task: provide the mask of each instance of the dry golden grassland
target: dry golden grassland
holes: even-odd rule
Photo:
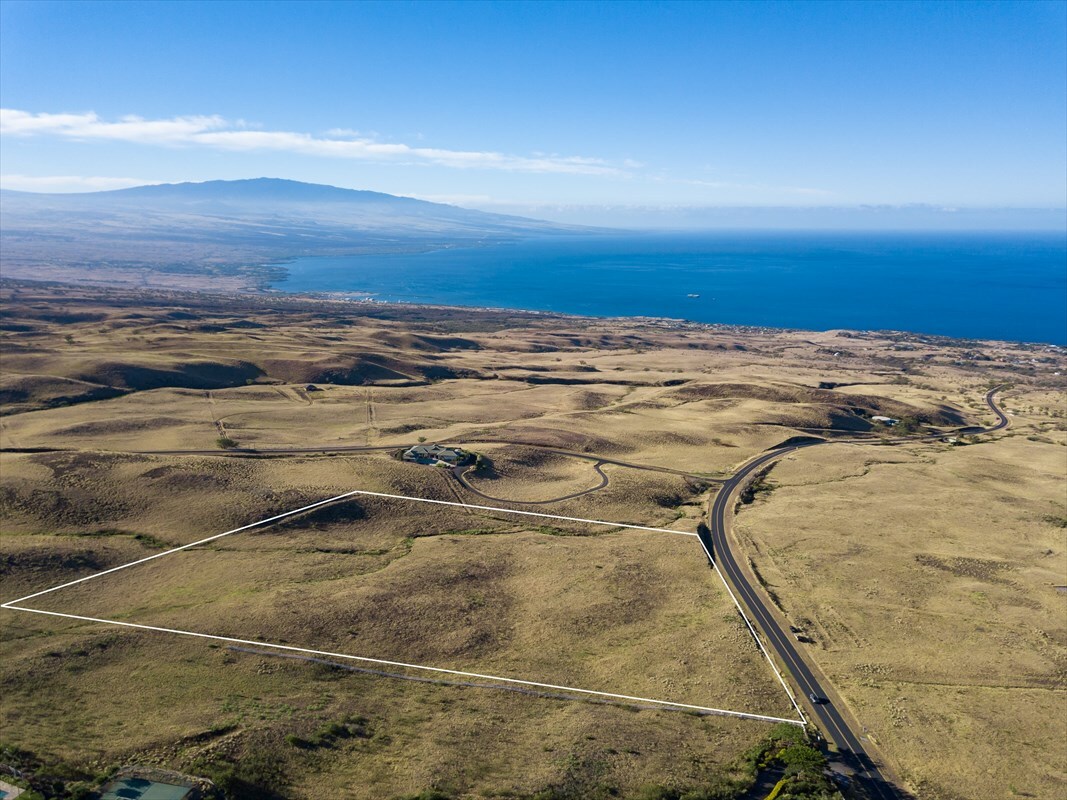
[[[558,522],[532,526],[513,516],[367,497],[172,555],[38,598],[27,605],[43,609],[719,707],[788,716],[789,704],[691,537]],[[575,780],[591,791],[601,782],[630,791],[647,782],[698,783],[761,736],[764,725],[660,711],[643,711],[508,694],[496,701],[469,696],[488,691],[442,687],[433,698],[424,685],[347,673],[167,636],[20,615],[5,618],[5,736],[25,749],[72,761],[147,760],[194,771],[202,759],[280,750],[298,797],[363,776],[346,796],[388,797],[437,785],[463,792],[532,792],[556,781]],[[44,453],[4,455],[6,592],[13,597],[191,541],[355,486],[454,501],[446,473],[380,456],[259,460],[99,453]],[[369,719],[370,741],[351,742],[326,762],[284,742],[353,715]],[[628,507],[605,490],[600,510],[646,507],[638,522],[665,524],[673,514],[634,495],[642,483],[625,481]],[[652,490],[684,480],[651,472]],[[665,767],[664,760],[684,742],[685,762]],[[648,727],[631,740],[637,720]],[[64,712],[75,696],[77,713]]]
[[[1056,797],[1067,790],[1067,600],[1062,588],[1067,571],[1064,535],[1067,436],[1048,414],[1021,410],[1062,407],[1062,395],[1021,390],[1008,393],[1004,404],[1016,411],[1011,432],[966,448],[933,443],[891,449],[841,444],[790,455],[769,477],[772,489],[739,515],[737,534],[788,618],[812,642],[805,645],[855,714],[867,726],[920,796],[934,798]]]
[[[1,288],[0,526],[5,600],[355,489],[693,531],[720,479],[748,458],[793,436],[872,439],[803,450],[773,469],[771,487],[740,514],[737,536],[788,617],[810,637],[810,655],[900,774],[922,797],[1052,796],[1064,787],[1065,597],[1051,586],[1064,583],[1064,356],[1051,348],[902,335],[755,330],[436,309],[393,308],[295,299],[135,294],[25,285]],[[786,716],[789,705],[693,538],[363,497],[274,526],[243,533],[41,597],[40,608]],[[642,785],[706,786],[765,733],[762,723],[403,680],[172,636],[2,611],[3,742],[87,770],[144,761],[200,774],[224,764],[252,764],[288,797],[397,797],[436,787],[450,796],[634,796]],[[1014,384],[1006,399],[1015,423],[1007,434],[904,446],[877,444],[893,433],[870,422],[879,413],[941,430],[993,422],[982,397],[996,383]],[[420,440],[457,443],[482,454],[486,468],[466,472],[472,493],[447,471],[399,462],[398,451]]]
[[[653,697],[786,714],[789,706],[723,593],[712,581],[693,538],[586,526],[534,530],[505,516],[430,507],[407,501],[361,498],[269,528],[241,533],[39,598],[28,605],[44,609]],[[230,651],[174,638],[20,616],[8,630],[6,728],[25,747],[71,759],[132,753],[187,767],[204,755],[192,740],[219,725],[229,750],[307,733],[325,722],[355,713],[373,720],[379,741],[355,743],[319,773],[297,748],[293,773],[315,772],[314,784],[340,786],[355,774],[380,776],[350,794],[370,798],[416,791],[436,782],[464,790],[531,791],[557,778],[566,760],[583,752],[622,786],[659,780],[656,765],[626,750],[669,750],[673,742],[692,737],[693,760],[662,773],[690,782],[759,736],[759,723],[740,731],[733,721],[701,719],[678,713],[612,709],[531,697],[470,698],[484,690],[441,688],[434,699],[422,685],[332,672],[310,664]],[[84,537],[73,524],[66,536],[41,537],[26,520],[5,538],[10,565],[35,578],[46,569],[39,557],[47,553],[53,578],[64,572],[72,576],[159,550],[122,533]],[[185,518],[174,541],[193,540],[231,522],[225,501],[264,485],[298,503],[297,488],[271,485],[282,463],[216,459],[213,527]],[[202,492],[181,477],[197,473],[156,457],[139,465],[170,485],[151,494],[192,505]],[[94,711],[57,740],[54,710],[80,684],[88,689],[78,705]],[[146,529],[169,526],[158,506],[129,512],[114,522]],[[98,462],[76,483],[132,484]],[[621,746],[632,716],[648,725],[640,747]],[[331,459],[332,472],[360,484],[362,475],[340,459]],[[509,730],[514,746],[494,754],[501,726]],[[29,591],[38,580],[4,582],[8,591]],[[285,461],[296,474],[321,464]],[[246,673],[249,662],[266,669],[269,679]],[[9,462],[4,474],[33,471]],[[233,468],[228,492],[216,485]],[[386,464],[399,472],[425,467]],[[565,730],[582,734],[567,742]]]
[[[784,715],[790,708],[754,647],[747,646],[732,616],[730,601],[711,581],[692,538],[641,532],[605,533],[532,530],[491,517],[421,511],[405,517],[395,503],[360,503],[369,518],[359,523],[317,529],[287,526],[234,536],[48,595],[32,602],[39,608],[317,649],[690,703]],[[723,685],[722,675],[735,675],[736,684]],[[336,513],[358,513],[351,502]]]

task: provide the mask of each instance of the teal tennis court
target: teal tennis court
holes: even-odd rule
[[[101,800],[183,800],[192,791],[189,787],[159,782],[141,778],[125,778],[107,783],[102,789]]]

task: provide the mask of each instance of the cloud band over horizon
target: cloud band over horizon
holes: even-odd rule
[[[260,129],[241,120],[231,121],[217,115],[182,116],[153,120],[131,115],[112,121],[103,120],[95,113],[35,113],[17,109],[0,108],[0,135],[23,138],[41,136],[78,141],[106,141],[170,147],[196,146],[229,151],[274,151],[322,157],[405,164],[423,164],[462,169],[483,169],[519,172],[582,175],[624,175],[627,171],[598,158],[550,155],[519,156],[492,151],[472,151],[412,146],[401,143],[383,143],[349,132],[333,130],[321,135],[292,131]],[[626,168],[636,167],[635,162],[626,162]]]

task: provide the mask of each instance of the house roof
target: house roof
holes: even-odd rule
[[[414,446],[407,451],[410,455],[421,456],[435,457],[447,454],[454,456],[459,456],[459,449],[448,448],[435,444],[430,445],[418,445]]]

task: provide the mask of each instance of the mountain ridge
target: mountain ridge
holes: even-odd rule
[[[5,189],[0,190],[0,194],[42,198],[102,200],[106,201],[139,198],[235,199],[254,200],[333,202],[402,201],[432,205],[447,205],[405,196],[361,189],[354,189],[280,178],[261,177],[257,178],[227,180],[219,179],[199,182],[191,181],[146,184],[130,187],[82,192],[35,192]]]
[[[284,272],[283,262],[306,256],[351,256],[419,252],[446,247],[481,246],[541,235],[589,233],[598,230],[472,210],[408,197],[274,178],[150,185],[85,193],[53,194],[6,191],[0,193],[0,263],[5,277],[125,284],[265,289]]]
[[[280,178],[261,177],[246,179],[150,184],[124,188],[72,193],[40,193],[6,189],[0,190],[0,197],[42,204],[83,208],[92,204],[120,205],[128,202],[140,204],[145,200],[181,204],[239,203],[254,208],[270,203],[363,206],[376,205],[417,212],[422,216],[436,214],[454,218],[462,215],[465,219],[500,222],[505,220],[518,225],[574,231],[587,230],[586,226],[578,226],[549,222],[528,217],[467,209],[457,205],[434,202],[412,197],[368,190],[347,188]]]

